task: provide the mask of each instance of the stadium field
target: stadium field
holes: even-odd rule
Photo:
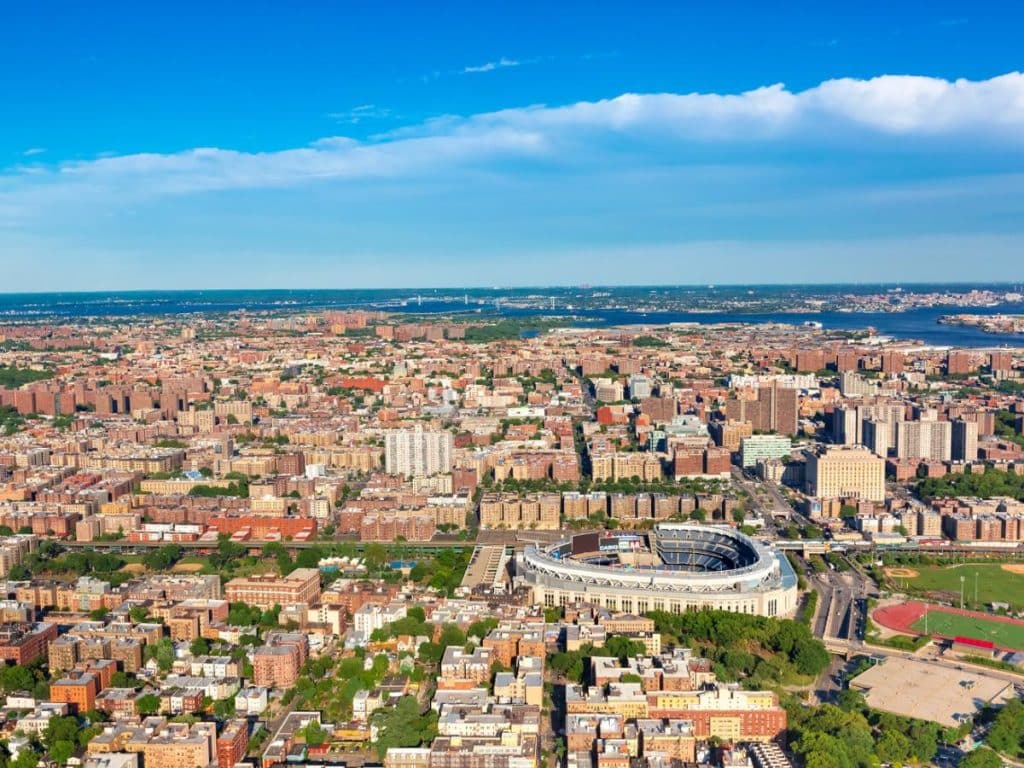
[[[910,591],[930,595],[936,599],[945,600],[959,607],[962,575],[963,577],[964,608],[980,609],[993,602],[1008,602],[1013,610],[1024,610],[1024,577],[1019,564],[983,563],[950,566],[940,565],[924,566],[914,564],[913,569],[918,574],[910,578],[891,578],[896,587],[903,585]],[[975,588],[977,584],[977,603],[975,603]]]
[[[1000,648],[1019,650],[1024,650],[1024,624],[995,618],[990,619],[973,615],[962,615],[938,608],[929,608],[927,618],[927,629],[930,634],[944,636],[950,638],[961,636],[990,641]],[[925,630],[925,618],[922,614],[911,626],[912,630],[923,634]]]

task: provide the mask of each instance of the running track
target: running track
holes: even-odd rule
[[[872,620],[877,624],[893,631],[913,635],[922,634],[912,628],[913,624],[924,616],[926,604],[918,601],[910,601],[899,604],[895,604],[876,609],[872,616]],[[1024,625],[1024,622],[1009,617],[943,606],[929,605],[928,610],[933,613],[941,612],[989,621],[1020,625]],[[934,633],[930,633],[936,637],[945,637]]]

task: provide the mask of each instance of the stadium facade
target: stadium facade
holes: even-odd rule
[[[798,599],[797,577],[784,554],[730,527],[677,523],[661,523],[648,532],[615,531],[583,533],[548,547],[530,547],[521,554],[516,565],[517,584],[532,589],[534,602],[551,608],[586,603],[624,612],[640,614],[657,610],[678,613],[706,608],[766,616],[789,616],[795,611]]]

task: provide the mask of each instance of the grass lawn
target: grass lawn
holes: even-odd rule
[[[946,593],[945,597],[954,605],[958,607],[961,587],[960,577],[964,575],[964,608],[983,610],[985,605],[994,602],[1008,602],[1014,610],[1024,609],[1024,574],[1013,573],[1003,569],[999,563],[974,563],[954,566],[910,566],[919,572],[918,576],[905,580],[906,585],[915,591],[926,593]],[[975,574],[977,574],[977,605],[975,601]]]
[[[1024,625],[993,621],[971,617],[966,617],[931,609],[928,613],[928,632],[951,637],[962,636],[991,641],[1000,647],[1024,650]],[[913,624],[914,631],[923,632],[925,622],[923,617]]]

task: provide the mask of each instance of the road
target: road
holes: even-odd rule
[[[749,476],[740,468],[734,466],[731,471],[731,475],[733,482],[749,494],[754,504],[754,510],[764,515],[770,515],[773,523],[775,519],[790,519],[795,513],[792,507],[785,499],[774,483],[761,482]],[[764,503],[766,495],[771,504],[771,508],[765,508]]]
[[[824,632],[819,637],[829,636],[847,640],[856,640],[863,639],[866,622],[867,600],[877,590],[869,577],[851,567],[841,572],[830,570],[820,575],[831,591],[830,612]],[[839,561],[849,563],[844,558]]]
[[[891,658],[899,657],[933,663],[951,669],[961,670],[967,668],[1017,686],[1019,691],[1024,691],[1024,673],[1015,673],[970,663],[958,658],[947,658],[941,655],[938,648],[934,645],[927,646],[916,653],[907,652],[881,646],[870,645],[858,640],[850,641],[827,637],[824,642],[828,650],[835,653],[853,656],[858,655]]]

